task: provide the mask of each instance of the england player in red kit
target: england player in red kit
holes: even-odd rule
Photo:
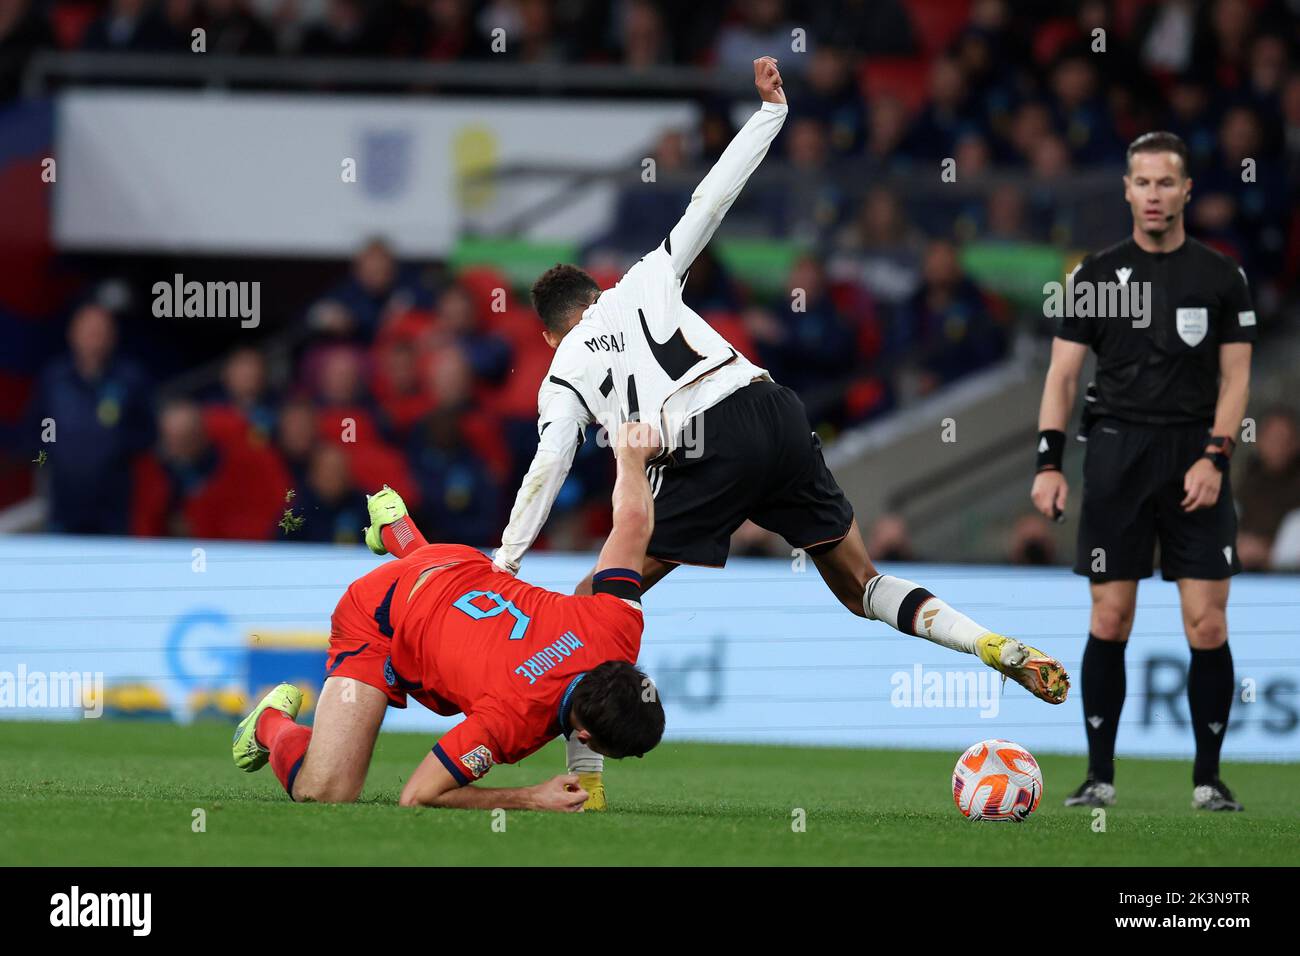
[[[460,544],[425,544],[395,493],[387,489],[372,501],[372,535],[381,537],[385,549],[400,557],[353,582],[333,614],[326,680],[311,729],[295,722],[302,694],[287,683],[275,688],[238,727],[234,748],[235,765],[250,772],[269,762],[292,799],[348,803],[358,798],[386,707],[405,707],[408,696],[441,715],[466,714],[464,719],[440,739],[406,783],[399,801],[404,805],[580,811],[588,799],[576,775],[562,775],[536,787],[493,789],[465,786],[483,777],[497,763],[516,763],[561,734],[609,757],[641,756],[658,743],[664,726],[663,708],[648,678],[636,668],[643,625],[639,570],[653,526],[653,505],[644,464],[657,450],[657,436],[649,426],[629,423],[620,429],[617,451],[618,473],[613,496],[613,529],[600,554],[595,593],[585,596],[563,595],[533,586],[495,568],[488,556]]]

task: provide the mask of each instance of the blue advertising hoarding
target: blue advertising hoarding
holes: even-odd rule
[[[249,697],[284,678],[306,685],[312,702],[321,680],[331,610],[348,583],[384,560],[359,549],[299,545],[109,539],[13,537],[0,541],[5,610],[0,613],[0,719],[81,719],[88,708],[31,691],[45,674],[84,674],[86,685],[102,678],[106,714],[181,720],[238,715]],[[976,740],[994,736],[1012,738],[1034,751],[1072,753],[1085,750],[1080,694],[1059,707],[1046,706],[971,658],[848,614],[829,594],[810,561],[736,558],[723,571],[681,567],[648,594],[641,663],[658,685],[668,715],[668,739],[962,750]],[[1292,615],[1300,604],[1300,578],[1242,575],[1233,581],[1228,624],[1238,687],[1224,752],[1227,759],[1300,760],[1300,657]],[[1077,678],[1088,622],[1087,583],[1064,570],[971,566],[896,565],[889,572],[917,581],[986,625],[1057,654]],[[1174,584],[1151,580],[1141,585],[1137,619],[1127,657],[1128,694],[1118,742],[1119,754],[1189,756],[1193,748],[1185,697],[1188,657]],[[523,578],[565,592],[591,568],[591,555],[535,555],[526,559]],[[388,712],[387,729],[440,732],[455,723],[416,706]]]

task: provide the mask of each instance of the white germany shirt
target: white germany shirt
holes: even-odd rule
[[[497,564],[514,572],[544,524],[588,425],[594,421],[614,434],[622,421],[637,420],[657,425],[665,451],[675,448],[685,422],[757,378],[769,376],[747,360],[682,300],[681,290],[691,264],[708,242],[782,126],[788,107],[765,102],[742,128],[693,194],[686,212],[665,241],[628,270],[613,289],[604,291],[563,339],[539,391],[539,447],[515,501],[501,545],[493,557]]]

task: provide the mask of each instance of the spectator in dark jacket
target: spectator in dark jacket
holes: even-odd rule
[[[437,314],[431,344],[435,347],[453,344],[461,349],[468,360],[476,377],[484,382],[501,384],[510,368],[511,348],[503,339],[484,330],[474,299],[463,287],[453,285],[447,288],[437,300]]]
[[[320,57],[343,57],[373,55],[379,51],[379,45],[367,21],[365,5],[359,0],[328,0],[324,18],[307,29],[301,42],[301,52],[305,55]]]
[[[958,140],[968,133],[982,131],[976,111],[970,100],[961,67],[954,58],[942,58],[935,61],[931,69],[929,100],[910,128],[904,147],[909,154],[920,159],[937,161],[953,156]]]
[[[830,296],[825,274],[818,260],[805,256],[796,262],[790,273],[788,299],[777,315],[782,332],[778,342],[763,351],[763,358],[776,379],[794,389],[810,405],[809,414],[816,423],[822,402],[814,401],[815,396],[836,385],[852,369],[856,353],[854,333],[837,312]]]
[[[114,51],[144,52],[165,50],[173,45],[174,38],[171,31],[148,0],[113,0],[108,10],[89,25],[82,41],[82,48],[95,52]]]
[[[900,357],[911,358],[921,373],[920,390],[923,394],[987,366],[1003,356],[1006,348],[1005,337],[991,316],[980,290],[962,270],[956,247],[946,240],[936,240],[927,247],[923,271],[924,283],[907,306],[901,309],[888,347]]]
[[[428,308],[433,300],[412,270],[401,265],[386,242],[377,238],[369,241],[354,257],[350,275],[313,307],[310,319],[316,331],[339,337],[371,340],[387,314],[415,307]]]
[[[275,440],[275,447],[288,469],[295,487],[306,483],[312,450],[319,439],[318,432],[317,412],[313,404],[306,398],[298,397],[283,403],[279,410]]]
[[[365,493],[356,486],[350,473],[347,456],[337,444],[321,443],[312,453],[305,486],[299,489],[293,503],[295,512],[303,519],[303,524],[292,536],[293,540],[340,544],[361,543],[364,526],[369,524]]]
[[[43,468],[50,481],[49,530],[85,534],[126,534],[129,526],[132,459],[151,444],[153,432],[148,383],[142,370],[132,360],[116,355],[117,331],[113,316],[101,306],[89,304],[76,311],[68,331],[70,354],[52,362],[41,375],[34,405],[33,434],[49,458]]]
[[[273,33],[249,11],[246,0],[204,0],[207,36],[207,52],[216,54],[258,56],[268,56],[276,53],[276,43]]]
[[[54,47],[53,34],[45,17],[34,0],[8,0],[0,3],[0,103],[18,94],[26,62],[35,51]]]
[[[500,532],[498,517],[499,490],[486,465],[465,442],[461,427],[461,409],[448,405],[431,413],[413,431],[409,453],[424,502],[420,526],[430,529],[436,540],[480,546],[488,546]]]

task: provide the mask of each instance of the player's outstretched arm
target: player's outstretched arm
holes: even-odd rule
[[[491,788],[459,784],[436,756],[430,752],[407,782],[399,799],[400,805],[408,807],[423,806],[468,809],[510,809],[579,812],[589,795],[579,787],[577,774],[564,774],[532,787],[508,788]]]
[[[617,472],[612,499],[612,529],[601,551],[595,572],[613,568],[623,568],[641,572],[654,524],[654,503],[646,473],[646,463],[659,451],[660,445],[656,429],[647,423],[628,422],[619,427],[615,450]]]
[[[537,450],[517,494],[500,547],[493,553],[493,562],[499,568],[512,574],[517,573],[524,555],[536,539],[568,474],[584,431],[590,420],[590,414],[575,393],[548,380],[543,384],[539,397],[540,436]]]
[[[788,109],[779,72],[774,57],[762,57],[754,61],[755,84],[764,103],[732,140],[714,166],[697,187],[685,214],[671,232],[666,245],[678,277],[684,276],[698,255],[708,243],[750,176],[762,161],[771,143],[783,125]]]

